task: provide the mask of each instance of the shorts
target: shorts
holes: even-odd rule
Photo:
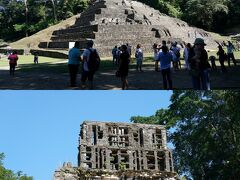
[[[86,82],[88,80],[89,81],[93,81],[94,76],[95,72],[85,71],[83,69],[81,80],[82,82]]]

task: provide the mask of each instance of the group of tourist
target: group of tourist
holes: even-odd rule
[[[188,70],[192,78],[193,89],[209,89],[209,84],[208,69],[210,66],[208,62],[208,57],[207,52],[204,48],[206,44],[205,44],[203,39],[197,38],[194,43],[193,48],[190,43],[186,43],[183,53],[183,57],[185,62],[185,69]],[[153,47],[154,52],[155,68],[156,71],[161,71],[163,80],[163,85],[164,89],[173,89],[172,73],[182,68],[181,59],[181,45],[176,42],[171,43],[170,48],[166,41],[162,41],[161,45],[154,44]],[[160,66],[159,64],[160,61]]]
[[[87,47],[84,51],[82,55],[81,56],[80,49],[80,44],[79,42],[75,42],[75,44],[73,48],[69,50],[69,60],[68,64],[70,76],[70,81],[71,87],[77,87],[76,81],[78,72],[79,72],[79,68],[82,61],[82,72],[81,83],[82,89],[84,89],[88,86],[89,89],[93,89],[93,81],[95,72],[97,71],[100,63],[100,58],[98,53],[96,49],[93,48],[94,43],[92,42],[94,41],[90,41],[87,43]],[[86,84],[88,81],[88,85]]]
[[[208,53],[205,48],[206,45],[203,38],[197,38],[194,43],[193,46],[189,43],[184,44],[185,46],[183,53],[183,57],[185,62],[185,69],[188,70],[192,80],[193,89],[198,90],[206,90],[210,89],[209,69],[215,70],[217,69],[215,56],[210,56],[208,59]],[[155,66],[155,70],[158,72],[160,71],[162,75],[163,81],[163,89],[173,89],[172,73],[180,69],[182,65],[181,62],[181,45],[176,42],[171,43],[170,48],[166,41],[162,41],[161,45],[155,44],[153,46]],[[75,47],[70,50],[69,55],[69,69],[71,80],[71,86],[74,87],[76,86],[76,78],[81,60],[83,62],[82,73],[82,79],[81,77],[82,85],[85,86],[88,79],[89,84],[89,89],[93,89],[93,78],[96,70],[89,70],[89,64],[88,62],[92,53],[96,51],[95,56],[96,61],[100,61],[100,58],[96,50],[92,48],[93,46],[93,41],[90,41],[87,48],[83,51],[83,59],[81,59],[80,51],[78,47],[79,45],[76,41]],[[129,65],[131,61],[132,48],[129,44],[125,44],[119,47],[115,46],[112,50],[113,59],[113,63],[117,65],[116,76],[121,79],[122,87],[123,90],[128,89],[129,85],[127,79],[129,71]],[[231,42],[228,42],[227,49],[227,54],[221,45],[219,45],[217,54],[219,57],[219,61],[221,65],[221,69],[223,73],[227,72],[224,62],[228,60],[229,67],[231,58],[235,66],[236,62],[233,52],[234,48]],[[135,52],[136,68],[137,72],[143,72],[142,66],[143,62],[143,52],[142,48],[140,44],[138,44]],[[209,59],[211,63],[210,66]]]
[[[208,53],[205,48],[206,45],[203,38],[197,38],[195,41],[193,46],[189,43],[184,44],[185,47],[183,52],[183,56],[185,63],[185,69],[188,70],[191,76],[193,89],[198,90],[206,90],[210,89],[210,85],[209,70],[217,70],[216,61],[217,58],[214,56],[210,56],[208,59]],[[166,41],[162,41],[161,45],[155,44],[153,46],[155,66],[155,71],[161,71],[163,80],[163,89],[173,89],[172,73],[180,69],[181,69],[181,45],[176,42],[166,44],[168,43]],[[226,46],[227,50],[227,53],[224,52],[223,46],[219,45],[218,48],[219,49],[216,55],[218,56],[221,67],[222,72],[225,73],[228,71],[224,63],[227,60],[230,67],[231,59],[236,67],[236,60],[233,52],[235,49],[232,43],[231,44],[230,40]],[[139,43],[136,48],[135,59],[136,57],[137,70],[143,72],[142,68],[143,56],[143,52]],[[127,82],[125,75],[123,82]],[[129,62],[131,61],[126,59],[125,62]],[[210,65],[209,60],[211,63]],[[121,63],[121,57],[120,60]]]
[[[191,76],[193,89],[198,90],[206,90],[210,89],[209,69],[217,70],[216,61],[217,57],[213,56],[208,57],[208,53],[205,48],[206,45],[203,38],[197,38],[192,46],[190,43],[185,43],[184,46],[183,56],[185,63],[185,69],[188,70]],[[87,43],[87,47],[81,55],[80,50],[80,46],[79,42],[76,42],[73,48],[69,50],[69,56],[68,65],[70,77],[70,83],[71,87],[77,87],[77,76],[79,72],[80,65],[82,64],[81,69],[82,70],[81,77],[81,85],[82,89],[88,88],[89,89],[93,89],[93,83],[94,75],[99,68],[100,58],[97,50],[93,48],[94,43],[92,40]],[[159,45],[154,43],[153,47],[155,66],[155,71],[161,72],[163,80],[163,89],[173,89],[172,73],[182,68],[181,67],[181,45],[176,42],[170,44],[164,41]],[[117,65],[116,76],[121,79],[122,89],[125,90],[129,87],[127,78],[129,71],[129,65],[131,61],[132,48],[129,44],[125,44],[119,47],[115,46],[112,51],[113,59],[113,63]],[[234,65],[237,65],[234,55],[234,50],[236,50],[232,43],[229,41],[226,45],[227,53],[224,51],[223,44],[219,44],[217,54],[222,72],[226,74],[227,70],[224,62],[227,60],[229,67],[232,59]],[[142,66],[144,57],[143,50],[140,44],[138,44],[135,52],[136,68],[137,72],[143,72]],[[14,51],[8,56],[10,68],[10,75],[14,76],[14,74],[18,59],[17,52]],[[34,63],[38,65],[38,53],[34,53]],[[211,64],[210,66],[209,60]]]

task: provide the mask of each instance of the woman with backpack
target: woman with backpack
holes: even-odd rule
[[[224,61],[227,60],[227,55],[223,49],[224,48],[220,45],[218,46],[219,52],[218,50],[217,54],[219,57],[219,61],[221,65],[221,69],[223,73],[226,72],[227,72],[227,70],[224,64]]]
[[[8,56],[9,63],[10,67],[10,75],[14,76],[15,72],[15,67],[16,69],[18,59],[17,52],[16,51],[12,51],[14,52]]]

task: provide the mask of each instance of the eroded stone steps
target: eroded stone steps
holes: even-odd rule
[[[61,40],[60,41],[64,39],[65,40],[69,40],[73,39],[77,40],[80,39],[84,39],[88,38],[91,39],[95,39],[96,35],[94,32],[90,32],[91,31],[87,32],[80,32],[70,33],[60,34],[56,36],[52,36],[51,39],[53,41],[57,41]]]
[[[79,33],[88,32],[97,32],[98,30],[98,25],[90,25],[88,26],[71,26],[71,27],[67,29],[57,30],[59,31],[54,31],[53,35],[59,35],[69,33],[76,33],[81,32]]]

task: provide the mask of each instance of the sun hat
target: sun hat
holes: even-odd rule
[[[206,46],[205,41],[204,43],[204,39],[200,38],[196,38],[194,44],[195,45],[202,45]]]

